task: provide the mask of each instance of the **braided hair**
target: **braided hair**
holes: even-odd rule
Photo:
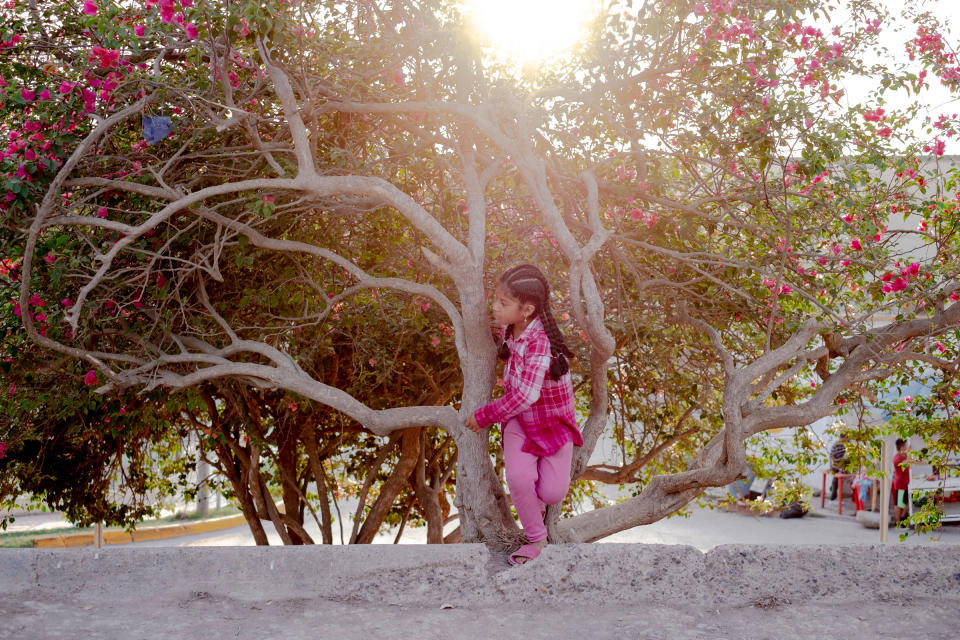
[[[549,372],[552,380],[558,380],[569,371],[568,358],[573,356],[572,351],[568,348],[551,312],[549,304],[549,285],[541,271],[535,265],[523,264],[510,269],[500,276],[499,283],[505,287],[511,296],[523,304],[530,303],[535,309],[533,317],[539,316],[551,346],[551,363]],[[500,345],[498,355],[503,360],[507,360],[511,354],[504,338]],[[514,325],[509,325],[505,335],[512,335]]]

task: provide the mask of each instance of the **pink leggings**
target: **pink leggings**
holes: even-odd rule
[[[523,528],[530,542],[535,542],[545,539],[547,535],[544,519],[546,505],[562,502],[569,487],[573,445],[570,440],[551,456],[542,457],[522,451],[526,437],[518,420],[514,418],[508,421],[503,431],[503,449],[506,479],[512,500]]]

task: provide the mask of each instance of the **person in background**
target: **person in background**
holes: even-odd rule
[[[849,437],[845,433],[840,435],[839,439],[831,448],[829,454],[830,470],[833,475],[831,482],[829,499],[832,501],[837,499],[838,485],[838,479],[835,474],[846,472],[846,466],[847,458],[846,445]]]
[[[893,480],[891,486],[891,496],[894,506],[894,523],[899,526],[905,521],[908,509],[910,472],[910,468],[908,455],[909,445],[904,439],[898,438],[895,444],[897,451],[893,458]]]

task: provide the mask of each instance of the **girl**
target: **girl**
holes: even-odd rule
[[[467,421],[465,426],[478,433],[493,423],[501,423],[506,480],[519,518],[529,541],[509,556],[510,564],[522,564],[537,557],[548,542],[544,520],[546,505],[561,503],[569,487],[573,446],[583,446],[583,441],[576,422],[572,384],[567,358],[573,354],[566,345],[549,308],[549,285],[537,266],[524,264],[510,269],[499,278],[493,304],[494,323],[502,326],[499,355],[505,362],[503,377],[504,396],[477,409]]]

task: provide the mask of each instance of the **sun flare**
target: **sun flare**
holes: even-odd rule
[[[594,13],[597,4],[595,0],[463,0],[467,15],[479,33],[498,53],[525,64],[546,59],[572,46],[583,34],[585,24]]]

